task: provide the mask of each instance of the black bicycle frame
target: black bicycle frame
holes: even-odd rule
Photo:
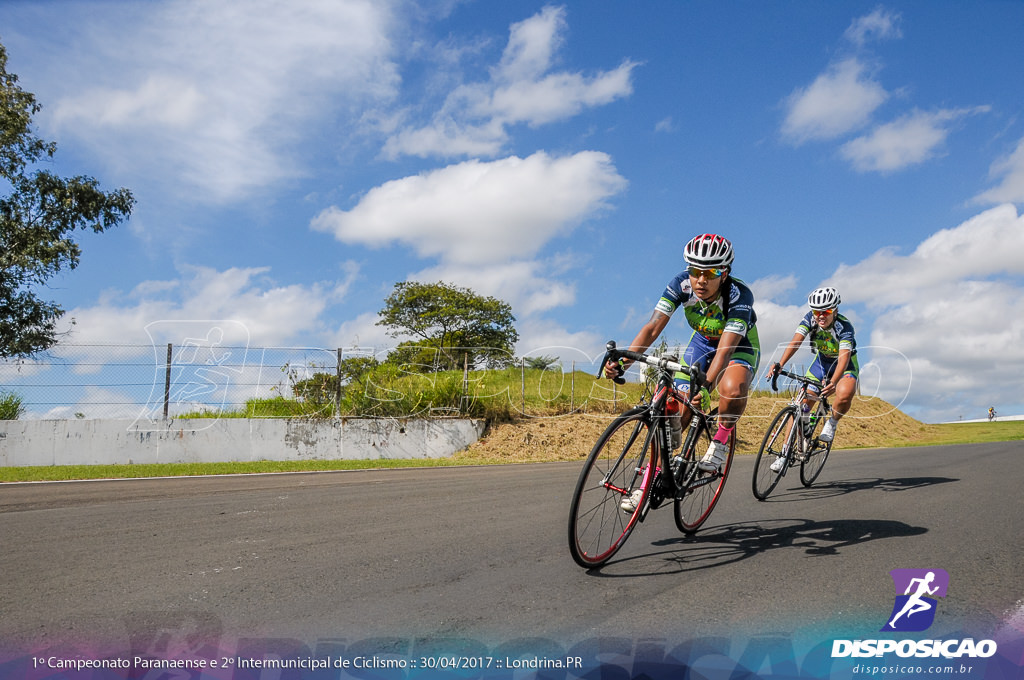
[[[668,484],[671,488],[659,490],[663,498],[679,498],[682,493],[716,481],[719,475],[706,475],[696,484],[692,484],[699,469],[695,463],[684,479],[677,480],[676,475],[671,473],[671,449],[669,429],[665,422],[668,397],[676,393],[673,376],[675,372],[684,372],[690,376],[690,397],[699,392],[704,382],[704,375],[699,367],[683,365],[671,359],[649,357],[641,353],[617,348],[611,340],[606,347],[606,353],[600,369],[603,373],[605,364],[626,358],[657,368],[659,372],[657,383],[647,411],[648,417],[655,426],[651,428],[644,444],[645,448],[652,446],[656,433],[661,433],[661,442],[659,448],[662,484]],[[692,412],[686,438],[682,446],[683,451],[701,429],[709,429],[709,416],[694,406],[689,399],[676,399]],[[618,385],[626,383],[621,374],[613,379]]]

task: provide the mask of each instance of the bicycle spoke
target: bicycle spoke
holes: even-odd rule
[[[686,477],[686,489],[682,495],[675,500],[675,519],[677,527],[680,531],[690,534],[695,533],[710,515],[720,497],[732,463],[737,435],[734,429],[729,444],[729,453],[719,472],[706,472],[698,470],[697,463],[703,454],[700,449],[710,445],[711,439],[710,429],[714,427],[716,408],[709,419],[709,429],[702,426],[691,428],[691,436],[687,437],[682,454],[686,469],[689,473]]]
[[[651,427],[644,408],[638,408],[617,417],[601,436],[584,465],[574,494],[569,517],[569,539],[570,551],[575,561],[583,567],[596,567],[606,562],[619,550],[641,517],[653,479],[649,442]],[[642,490],[640,501],[631,510],[621,506],[633,491]]]
[[[817,446],[811,451],[807,459],[801,463],[800,472],[801,483],[806,487],[810,487],[819,476],[829,455],[832,446],[832,442],[825,443],[817,442]]]
[[[753,495],[759,500],[765,500],[775,488],[787,470],[788,462],[778,470],[773,470],[772,466],[780,459],[786,459],[795,454],[794,448],[798,436],[797,428],[796,407],[786,406],[773,420],[763,440],[755,461],[752,482]]]

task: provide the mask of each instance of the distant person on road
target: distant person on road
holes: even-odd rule
[[[990,407],[988,411],[988,419],[990,422],[994,420],[996,416],[996,411],[994,407]]]
[[[824,287],[814,290],[808,297],[809,311],[800,321],[792,339],[786,347],[779,362],[772,365],[767,376],[774,378],[807,339],[816,358],[807,372],[808,377],[814,377],[823,384],[820,395],[826,397],[835,394],[831,415],[818,438],[822,442],[832,442],[839,421],[850,409],[856,390],[859,372],[854,329],[850,320],[837,311],[842,297],[834,287]],[[812,395],[817,394],[818,389],[813,386],[808,388]]]
[[[753,305],[753,294],[746,284],[731,276],[735,250],[729,240],[717,234],[703,234],[693,238],[685,245],[683,255],[687,267],[670,281],[657,303],[650,319],[640,330],[628,348],[642,353],[658,338],[675,312],[681,311],[692,332],[681,362],[689,366],[698,366],[705,372],[708,391],[717,387],[719,394],[719,425],[707,452],[699,462],[699,467],[706,471],[719,470],[728,456],[730,438],[745,408],[749,389],[760,359],[760,348]],[[615,377],[630,363],[624,360],[617,364],[607,364],[604,369],[606,377]],[[623,502],[622,509],[630,512],[636,507],[628,496]],[[688,391],[688,382],[677,378],[678,389]],[[690,412],[684,408],[682,428],[686,427]],[[698,394],[689,396],[696,404],[703,396]]]

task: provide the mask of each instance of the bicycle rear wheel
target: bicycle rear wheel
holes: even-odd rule
[[[568,535],[570,552],[577,564],[586,568],[597,567],[607,562],[622,546],[644,513],[656,472],[657,456],[651,456],[657,446],[649,435],[653,427],[645,407],[637,407],[615,418],[598,440],[584,464],[574,492],[569,512]],[[621,509],[623,501],[638,489],[643,491],[639,501],[631,512]]]
[[[752,482],[753,495],[759,500],[764,501],[775,488],[786,471],[785,466],[777,472],[770,469],[778,459],[792,457],[797,433],[797,408],[791,405],[782,409],[773,420],[764,437],[755,461]]]
[[[832,441],[823,444],[818,440],[815,447],[808,455],[808,459],[801,463],[800,472],[801,483],[806,487],[810,487],[818,477],[826,462],[832,447]]]
[[[732,463],[736,441],[736,433],[735,428],[730,438],[728,455],[719,472],[706,472],[698,470],[693,474],[686,474],[690,480],[683,495],[674,501],[676,527],[684,533],[693,534],[700,528],[710,515],[721,496]],[[714,430],[717,426],[717,408],[712,411],[708,420],[709,430],[700,425],[690,428],[681,453],[685,469],[692,471],[710,444]]]

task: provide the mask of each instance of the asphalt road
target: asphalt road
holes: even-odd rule
[[[814,488],[803,489],[796,474],[789,475],[766,503],[756,501],[749,490],[753,456],[738,457],[722,499],[703,530],[691,539],[677,533],[668,507],[651,513],[613,562],[597,572],[582,570],[567,551],[567,507],[580,464],[561,464],[173,479],[0,485],[0,644],[15,653],[63,644],[158,649],[179,645],[244,645],[246,640],[292,640],[311,649],[342,645],[386,646],[420,638],[460,638],[486,649],[529,637],[564,649],[576,641],[605,636],[658,640],[727,635],[813,634],[825,629],[878,632],[893,606],[894,587],[888,571],[895,568],[942,568],[952,578],[937,627],[992,631],[1022,607],[1022,490],[1024,479],[1020,442],[962,446],[835,452]]]

